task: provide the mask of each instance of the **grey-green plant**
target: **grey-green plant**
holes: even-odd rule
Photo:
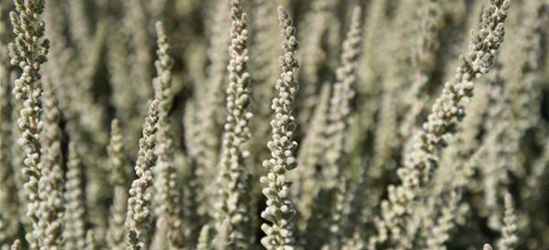
[[[339,180],[344,174],[347,157],[345,147],[350,122],[351,104],[356,92],[353,86],[356,80],[355,71],[356,64],[360,54],[361,30],[362,19],[360,7],[356,6],[353,12],[351,23],[347,34],[342,46],[342,52],[339,66],[336,70],[336,82],[333,87],[333,94],[330,100],[330,107],[328,113],[328,125],[326,129],[326,135],[328,142],[326,153],[325,164],[322,170],[325,181],[326,187],[334,187]]]
[[[152,0],[109,1],[105,0],[0,0],[0,67],[0,249],[205,249],[297,249],[363,250],[368,249],[467,249],[489,241],[498,249],[549,249],[549,218],[546,201],[549,151],[548,74],[549,1],[543,0],[409,0],[389,1],[269,0]]]
[[[109,210],[110,214],[109,215],[107,236],[105,241],[109,249],[116,250],[120,250],[125,249],[125,239],[126,233],[124,225],[126,216],[127,203],[128,195],[127,190],[129,183],[130,171],[131,169],[125,156],[124,142],[120,125],[118,120],[114,119],[111,123],[110,140],[108,150],[109,168],[111,172],[111,183],[114,189],[113,202]]]
[[[155,201],[153,204],[156,210],[155,213],[157,217],[157,230],[161,223],[166,225],[168,231],[163,234],[158,233],[154,236],[160,241],[165,241],[167,238],[167,247],[170,249],[178,249],[183,248],[185,244],[185,240],[181,232],[182,222],[180,218],[181,211],[180,206],[180,201],[181,197],[178,183],[179,181],[175,164],[174,153],[174,144],[173,139],[170,133],[172,128],[169,117],[169,112],[172,105],[172,79],[171,70],[173,62],[169,54],[170,50],[167,37],[161,22],[157,22],[156,27],[158,40],[157,42],[158,46],[157,53],[158,58],[155,62],[155,67],[157,71],[157,75],[153,80],[155,96],[159,102],[159,112],[157,146],[156,148],[158,157],[154,171],[155,179],[154,183],[155,191]]]
[[[142,137],[139,142],[139,151],[134,170],[137,177],[132,182],[127,203],[127,212],[125,224],[127,235],[127,249],[132,249],[136,250],[143,249],[147,249],[149,233],[152,226],[152,214],[151,207],[153,196],[151,189],[153,185],[153,168],[158,157],[154,151],[157,144],[156,135],[158,130],[157,125],[159,118],[159,101],[155,99],[149,106],[149,111],[143,126]]]
[[[296,127],[296,122],[292,113],[293,109],[292,104],[299,86],[296,80],[295,72],[298,66],[295,54],[298,48],[298,42],[295,36],[296,31],[288,12],[283,7],[279,5],[278,13],[283,53],[279,58],[280,76],[276,84],[278,95],[273,99],[271,107],[274,112],[274,117],[271,122],[272,130],[272,138],[267,144],[271,152],[271,158],[263,162],[263,166],[268,170],[268,174],[260,178],[260,182],[264,184],[262,192],[267,198],[267,206],[260,216],[269,222],[260,226],[266,236],[260,240],[262,244],[266,249],[295,249],[295,240],[293,234],[295,219],[297,214],[290,196],[290,188],[287,173],[298,166],[293,153],[297,147],[297,143],[293,139],[293,134]]]
[[[246,172],[245,157],[249,154],[243,147],[250,137],[249,121],[253,114],[248,110],[251,103],[251,81],[248,71],[248,40],[247,17],[240,0],[231,0],[231,39],[229,50],[230,59],[227,67],[229,83],[226,91],[227,95],[227,115],[223,133],[218,180],[220,187],[217,209],[217,230],[221,231],[221,227],[226,227],[226,234],[218,233],[215,240],[218,249],[249,249],[252,222],[249,215],[249,205],[245,202],[247,189]]]
[[[42,88],[40,80],[42,76],[40,72],[41,67],[46,61],[49,48],[49,40],[44,38],[45,24],[40,18],[45,6],[45,1],[30,2],[21,0],[16,0],[14,4],[16,9],[9,14],[15,36],[15,41],[9,44],[10,63],[23,71],[19,77],[14,83],[13,93],[16,99],[23,104],[17,123],[22,135],[18,140],[23,147],[25,152],[24,165],[22,169],[25,179],[25,190],[28,200],[26,208],[26,213],[32,224],[32,233],[27,233],[27,240],[33,248],[37,248],[41,245],[40,230],[40,207],[39,182],[42,176],[39,165],[42,153],[42,146],[40,142],[40,135],[43,125],[41,118],[41,106]]]
[[[212,249],[211,245],[212,243],[211,232],[211,228],[208,226],[210,225],[205,225],[200,231],[200,233],[197,246],[197,250],[208,250]]]
[[[38,224],[40,229],[37,234],[41,248],[52,249],[57,249],[63,246],[63,235],[64,231],[63,224],[63,218],[66,212],[65,206],[64,191],[65,180],[62,170],[63,158],[61,146],[62,133],[60,126],[60,113],[58,109],[58,103],[52,91],[52,85],[46,80],[44,80],[43,111],[42,115],[43,127],[40,140],[42,151],[40,162],[38,166],[41,175],[38,184],[38,198],[40,201],[37,213],[39,220]]]
[[[321,88],[320,96],[311,119],[311,126],[307,135],[303,138],[302,145],[298,151],[298,160],[301,166],[295,170],[295,176],[296,181],[292,186],[292,194],[296,199],[296,205],[300,213],[298,220],[298,227],[303,228],[311,215],[312,205],[314,199],[322,183],[316,181],[320,174],[317,168],[323,163],[322,157],[326,150],[326,133],[330,98],[332,91],[332,84],[324,83]]]
[[[83,249],[86,245],[86,233],[85,228],[86,224],[85,217],[85,210],[86,206],[85,201],[83,166],[82,165],[80,154],[74,143],[69,145],[69,157],[67,165],[68,170],[66,176],[65,194],[66,206],[65,210],[64,247],[67,249]]]
[[[391,233],[388,238],[384,237],[372,237],[370,241],[370,248],[375,248],[376,245],[389,241],[399,242],[399,239],[405,231],[406,223],[410,219],[413,202],[421,196],[424,189],[431,181],[432,174],[438,167],[438,158],[436,154],[447,145],[456,127],[465,115],[465,108],[462,103],[462,99],[472,98],[474,87],[473,81],[488,72],[493,63],[496,52],[502,43],[505,33],[504,24],[510,4],[508,0],[497,1],[493,0],[484,10],[479,30],[472,30],[469,51],[466,55],[460,56],[460,64],[456,71],[455,79],[445,84],[441,95],[434,103],[426,122],[422,126],[421,130],[415,137],[414,147],[404,158],[404,166],[397,171],[402,183],[396,186],[391,184],[388,188],[388,199],[382,202],[382,213],[380,225],[384,225]]]
[[[218,108],[222,106],[224,97],[223,88],[223,83],[226,78],[226,71],[227,63],[229,59],[226,50],[229,45],[230,39],[228,30],[229,26],[229,15],[221,15],[215,14],[212,21],[210,47],[207,51],[210,64],[207,69],[206,76],[205,89],[199,93],[203,92],[197,105],[201,112],[196,112],[197,118],[200,128],[197,132],[195,149],[197,154],[196,158],[190,159],[198,163],[197,174],[199,181],[199,188],[204,190],[198,194],[199,204],[199,215],[206,218],[215,217],[214,213],[216,190],[207,183],[217,175],[215,169],[217,165],[219,155],[221,128],[219,118],[222,114]],[[229,1],[211,1],[214,5],[215,13],[229,13]]]
[[[504,198],[504,207],[505,207],[503,219],[504,221],[501,230],[501,238],[498,243],[498,249],[503,250],[510,250],[515,249],[518,241],[517,232],[517,220],[514,207],[513,201],[513,197],[509,193],[505,193]]]

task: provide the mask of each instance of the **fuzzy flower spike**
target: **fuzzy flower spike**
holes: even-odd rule
[[[221,203],[217,205],[218,211],[218,232],[223,224],[227,225],[227,235],[230,239],[221,239],[222,234],[218,234],[217,243],[227,242],[229,246],[223,246],[223,249],[247,249],[251,232],[251,221],[248,215],[249,210],[247,206],[246,196],[248,187],[245,177],[245,163],[244,159],[247,152],[243,150],[243,143],[249,140],[250,136],[248,124],[252,115],[248,107],[251,101],[250,76],[247,69],[248,55],[248,42],[247,15],[243,12],[240,0],[231,0],[231,42],[229,49],[230,61],[228,67],[229,84],[227,90],[227,115],[224,128],[220,166],[219,182],[222,187],[219,193]]]
[[[44,39],[45,23],[40,17],[44,10],[45,0],[26,1],[22,0],[14,0],[15,11],[10,12],[10,18],[15,36],[15,41],[10,43],[8,47],[12,65],[20,67],[23,71],[19,78],[15,82],[13,92],[14,96],[23,104],[17,124],[22,133],[19,142],[23,147],[25,154],[23,173],[25,180],[25,191],[28,201],[26,212],[32,225],[33,232],[26,235],[32,249],[38,248],[40,220],[39,215],[40,198],[38,192],[41,173],[39,167],[42,151],[40,136],[43,124],[40,119],[42,88],[40,82],[41,76],[40,71],[41,67],[47,60],[46,56],[49,49],[49,40]]]
[[[369,249],[375,249],[377,245],[387,240],[385,232],[390,231],[391,242],[402,242],[402,235],[413,212],[411,204],[419,199],[422,193],[431,181],[431,177],[439,165],[438,155],[447,145],[449,140],[456,132],[457,128],[465,116],[465,107],[463,103],[473,96],[474,81],[489,71],[493,64],[495,55],[503,41],[505,32],[504,25],[510,5],[510,0],[490,0],[490,4],[484,10],[479,30],[471,31],[471,39],[468,53],[459,57],[459,65],[456,70],[455,79],[445,84],[442,93],[434,103],[427,121],[423,124],[422,129],[415,139],[414,148],[404,156],[404,166],[398,170],[398,175],[401,180],[401,184],[397,186],[389,185],[388,190],[388,200],[381,202],[383,221],[377,220],[378,230],[378,235],[370,238]]]
[[[151,224],[151,211],[152,195],[151,188],[153,184],[153,174],[152,169],[156,162],[157,156],[154,151],[156,146],[157,123],[159,118],[159,101],[154,99],[149,108],[148,116],[143,126],[142,137],[139,142],[139,148],[138,157],[135,168],[135,172],[137,177],[132,183],[129,191],[128,206],[126,225],[128,232],[128,238],[127,249],[138,250],[142,250],[147,249],[147,239]]]
[[[296,127],[296,122],[292,112],[292,107],[298,87],[295,77],[295,71],[298,67],[298,63],[295,57],[295,53],[298,48],[298,43],[295,35],[296,31],[286,10],[280,6],[278,10],[282,41],[283,55],[279,57],[279,65],[281,69],[281,74],[275,85],[279,95],[273,99],[272,108],[275,112],[275,118],[271,121],[272,131],[272,138],[267,145],[271,152],[271,158],[263,163],[264,167],[268,169],[268,174],[259,180],[265,185],[262,192],[267,197],[267,206],[260,216],[271,223],[262,223],[261,229],[267,234],[260,242],[269,250],[274,249],[290,250],[295,249],[293,231],[296,214],[293,203],[289,196],[290,183],[286,173],[298,166],[294,153],[298,143],[293,140],[293,133]]]

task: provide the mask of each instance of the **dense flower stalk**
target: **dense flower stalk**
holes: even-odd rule
[[[113,186],[126,186],[128,183],[130,174],[125,155],[125,147],[119,120],[115,118],[111,123],[111,128],[109,145],[107,150],[108,156],[109,167],[111,171],[111,177],[110,181]]]
[[[328,118],[329,125],[327,129],[328,144],[326,155],[326,166],[323,170],[325,184],[329,187],[334,187],[341,176],[345,158],[346,160],[344,147],[347,139],[346,136],[349,127],[351,111],[351,103],[355,93],[353,86],[356,79],[355,70],[358,57],[360,53],[361,33],[361,9],[357,6],[354,10],[349,30],[346,38],[342,46],[342,51],[340,65],[336,71],[336,81],[330,103]]]
[[[220,124],[219,117],[222,113],[219,111],[222,106],[223,96],[223,84],[226,72],[226,67],[228,60],[228,53],[225,52],[229,44],[229,35],[227,31],[227,26],[229,22],[228,15],[218,14],[217,13],[228,13],[229,3],[226,1],[216,1],[216,14],[212,23],[212,32],[210,48],[208,50],[208,58],[211,63],[207,70],[206,84],[207,88],[197,107],[201,110],[197,114],[200,129],[197,134],[196,157],[191,160],[196,160],[197,164],[197,175],[200,180],[198,195],[200,201],[199,214],[204,217],[214,217],[215,196],[216,190],[208,182],[215,178],[217,174],[215,170],[217,162],[220,143]]]
[[[83,181],[84,181],[83,168],[80,156],[75,144],[71,143],[69,146],[69,158],[67,166],[68,170],[66,179],[67,179],[65,195],[66,205],[65,223],[64,236],[65,240],[64,244],[64,248],[68,250],[75,250],[84,249],[86,240],[85,229],[85,201]]]
[[[321,88],[320,97],[318,101],[318,105],[315,109],[310,122],[311,124],[299,150],[298,155],[298,162],[300,162],[300,167],[296,169],[296,180],[292,187],[292,194],[296,199],[296,206],[300,214],[298,221],[298,225],[301,229],[310,217],[312,208],[312,204],[318,190],[321,185],[318,181],[319,175],[317,169],[322,162],[323,155],[326,150],[326,141],[325,134],[327,127],[327,121],[331,90],[331,85],[325,82]]]
[[[382,213],[383,221],[378,225],[391,230],[391,241],[398,240],[404,229],[411,213],[411,203],[418,198],[422,191],[430,181],[432,173],[438,166],[438,158],[436,154],[444,147],[465,115],[465,108],[460,101],[472,97],[474,86],[473,81],[488,72],[493,63],[495,53],[503,41],[504,32],[504,24],[510,4],[510,0],[491,0],[489,6],[484,9],[480,30],[471,32],[471,42],[468,54],[460,57],[460,63],[454,80],[445,84],[442,94],[434,103],[431,112],[418,135],[413,149],[405,156],[404,167],[397,170],[402,182],[399,186],[389,186],[389,199],[382,202]],[[379,243],[388,240],[377,236],[370,238],[370,248],[374,248]],[[385,230],[378,228],[378,233]]]
[[[197,250],[210,250],[211,248],[211,241],[212,243],[211,234],[211,230],[210,226],[206,225],[201,228],[197,246]]]
[[[471,32],[471,37],[470,52],[465,56],[460,57],[460,65],[457,70],[455,80],[445,84],[441,97],[437,99],[433,106],[432,111],[428,118],[428,121],[423,124],[423,131],[419,136],[422,142],[416,150],[432,154],[438,149],[445,146],[447,138],[452,134],[452,130],[465,115],[464,106],[460,104],[460,100],[472,97],[474,86],[472,81],[480,77],[488,72],[493,63],[495,54],[503,41],[504,33],[504,24],[510,4],[510,0],[491,0],[491,5],[486,8],[483,14],[481,28],[478,32],[475,31]],[[408,159],[412,164],[415,157]],[[430,167],[427,166],[427,170],[431,171]]]
[[[501,77],[500,71],[497,64],[495,69],[489,76],[490,91],[488,95],[489,105],[486,112],[487,120],[484,127],[487,132],[484,141],[487,146],[486,165],[480,170],[483,176],[482,181],[484,196],[484,201],[483,208],[485,216],[488,217],[488,226],[493,229],[497,229],[501,227],[501,215],[500,202],[498,202],[498,194],[504,190],[509,182],[509,178],[508,174],[519,165],[518,155],[520,142],[520,134],[513,119],[509,103],[511,98],[505,94],[505,83]]]
[[[443,202],[442,206],[440,208],[440,214],[437,219],[434,226],[430,228],[430,233],[426,241],[427,249],[435,250],[438,249],[446,249],[444,244],[450,237],[450,230],[454,227],[456,214],[460,200],[462,195],[460,190],[451,190],[449,194],[442,198]]]
[[[159,102],[159,113],[163,115],[159,119],[167,127],[169,119],[168,114],[172,104],[172,77],[171,70],[173,66],[173,59],[169,56],[170,46],[168,42],[168,37],[166,36],[162,22],[156,22],[157,44],[157,50],[156,52],[158,57],[154,64],[158,75],[153,80],[153,85],[155,92],[155,96]]]
[[[458,211],[464,195],[463,194],[471,185],[472,177],[479,163],[479,160],[483,157],[485,152],[484,147],[480,147],[472,154],[467,156],[470,158],[464,162],[454,163],[455,164],[447,163],[450,166],[457,164],[460,166],[452,167],[454,174],[449,182],[437,183],[437,186],[427,199],[428,209],[423,209],[421,230],[422,228],[423,232],[424,244],[426,249],[446,249],[445,243],[450,239],[451,231],[454,228],[459,217],[463,215],[463,211]],[[454,160],[458,156],[458,152],[452,152],[451,156]],[[459,137],[455,147],[458,147],[459,143],[463,143],[461,137]],[[451,187],[439,187],[448,184]],[[445,190],[438,190],[440,188]]]
[[[298,84],[295,78],[295,71],[298,67],[298,63],[295,57],[295,53],[298,48],[298,43],[295,35],[295,31],[288,13],[283,7],[279,5],[278,12],[281,32],[283,55],[279,57],[279,65],[282,71],[275,87],[279,92],[278,97],[273,99],[272,108],[275,112],[275,116],[271,123],[272,129],[272,140],[267,143],[271,153],[271,159],[264,161],[263,166],[269,170],[268,174],[260,179],[261,183],[266,184],[262,192],[267,198],[267,206],[260,216],[271,223],[262,223],[261,229],[267,234],[260,242],[268,249],[294,249],[295,245],[293,233],[294,222],[296,215],[293,203],[290,197],[289,182],[287,172],[297,167],[297,162],[292,152],[297,148],[297,143],[292,138],[296,125],[296,121],[292,114],[292,105],[298,88]]]
[[[38,213],[40,199],[38,193],[39,180],[41,177],[41,173],[38,167],[42,152],[42,148],[39,139],[39,135],[42,129],[43,125],[40,118],[42,89],[40,81],[41,76],[40,71],[41,65],[47,61],[46,55],[49,49],[49,40],[44,39],[45,24],[39,17],[44,12],[45,0],[35,1],[31,1],[15,0],[15,11],[10,12],[10,19],[13,26],[13,31],[16,37],[14,42],[9,44],[9,54],[11,58],[11,64],[19,67],[24,71],[16,82],[13,91],[14,96],[23,103],[23,107],[20,113],[20,117],[17,122],[18,126],[22,132],[20,142],[24,146],[25,156],[23,171],[25,178],[25,190],[28,197],[27,214],[32,223],[34,234],[29,234],[27,238],[32,248],[38,248],[38,240],[31,235],[39,235],[39,225],[40,221]]]
[[[120,250],[125,249],[125,236],[126,234],[124,226],[128,196],[127,192],[127,188],[129,177],[130,166],[127,162],[124,154],[125,150],[122,134],[118,120],[114,119],[111,124],[110,142],[108,148],[108,154],[109,168],[111,172],[111,183],[114,188],[113,203],[110,208],[110,214],[108,224],[108,229],[106,237],[106,242],[109,249],[114,250]]]
[[[110,209],[110,215],[108,229],[106,239],[107,245],[109,249],[116,250],[121,250],[125,249],[125,241],[124,243],[126,232],[124,226],[126,211],[127,203],[127,199],[128,195],[125,187],[119,186],[115,186],[113,200],[114,202]]]
[[[106,239],[108,248],[112,250],[120,250],[125,249],[125,236],[126,234],[124,226],[128,196],[127,191],[127,187],[128,183],[130,166],[125,159],[124,151],[124,142],[118,119],[114,119],[111,124],[111,128],[110,141],[108,151],[109,168],[111,172],[111,183],[114,187],[113,203],[110,209],[110,215],[108,225],[108,231]]]
[[[246,169],[244,160],[247,153],[243,148],[243,144],[250,138],[249,123],[252,114],[249,110],[249,105],[251,101],[250,78],[247,67],[248,59],[248,43],[247,14],[243,12],[240,0],[231,0],[231,43],[229,47],[230,60],[228,67],[229,84],[227,90],[227,116],[224,129],[220,162],[220,173],[217,181],[221,185],[218,209],[218,219],[219,226],[227,222],[227,239],[221,240],[229,244],[222,249],[245,249],[249,248],[251,229],[251,222],[248,215],[249,211],[248,204],[245,200],[247,190],[245,176]],[[220,240],[221,234],[218,234],[216,241]]]
[[[38,223],[40,230],[38,236],[41,248],[56,250],[63,245],[63,218],[65,210],[64,205],[63,189],[64,181],[62,168],[63,160],[61,148],[61,142],[62,132],[59,126],[60,114],[57,101],[52,92],[51,85],[46,81],[44,81],[46,87],[43,98],[44,110],[42,114],[43,126],[41,137],[41,143],[43,150],[40,161],[39,167],[41,174],[38,185],[38,193],[40,201],[39,209],[37,213],[40,222]]]
[[[333,199],[331,203],[331,208],[329,216],[326,221],[327,226],[329,230],[330,234],[328,238],[328,242],[321,249],[339,249],[343,243],[344,237],[344,227],[347,223],[345,215],[345,210],[348,209],[346,201],[347,201],[348,189],[348,179],[344,177],[340,177],[336,183],[336,186],[331,189],[333,193]]]
[[[323,41],[328,30],[329,23],[331,21],[332,12],[336,7],[338,1],[323,0],[318,1],[312,1],[310,11],[306,13],[303,23],[306,28],[301,29],[300,38],[302,51],[303,65],[300,71],[300,77],[301,85],[305,86],[302,92],[303,99],[298,119],[299,123],[306,123],[311,117],[313,109],[319,102],[317,96],[319,76],[319,71],[326,59],[327,54],[323,45]]]
[[[348,0],[124,0],[0,0],[0,250],[14,248],[36,250],[108,249],[117,250],[259,250],[367,250],[460,249],[489,242],[497,249],[549,249],[549,214],[541,212],[547,207],[549,152],[549,0]],[[14,10],[11,28],[6,10]],[[280,4],[292,11],[275,10]],[[506,193],[512,194],[515,201],[510,203]]]
[[[330,231],[329,248],[337,248],[342,244],[345,219],[344,212],[348,187],[348,182],[344,175],[345,167],[347,159],[345,149],[350,121],[351,107],[351,102],[355,94],[353,86],[356,76],[354,71],[360,50],[361,34],[361,26],[362,20],[360,6],[354,8],[350,25],[346,38],[343,43],[340,66],[336,70],[336,82],[334,86],[334,93],[330,101],[330,106],[328,116],[329,123],[326,133],[328,138],[328,142],[326,154],[326,165],[323,169],[324,178],[323,181],[327,188],[333,189],[334,196],[333,205],[330,214],[328,225]]]
[[[184,184],[182,190],[182,198],[185,229],[185,236],[190,240],[199,238],[200,229],[203,225],[198,209],[200,205],[200,197],[202,196],[195,191],[200,189],[200,179],[198,178],[197,171],[198,164],[196,160],[197,153],[194,147],[187,147],[187,160],[186,164],[188,169],[187,173],[184,178]],[[185,132],[184,137],[186,145],[196,145],[196,138],[199,128],[196,119],[196,106],[193,100],[186,103],[183,125],[185,128]]]
[[[128,235],[127,249],[137,250],[139,249],[143,250],[147,249],[148,235],[151,225],[151,213],[150,208],[152,201],[152,194],[150,189],[153,184],[153,167],[158,156],[155,154],[157,126],[159,111],[159,100],[154,100],[150,105],[148,115],[143,126],[142,137],[139,142],[139,149],[138,156],[135,167],[135,172],[137,177],[132,183],[129,193],[126,223],[125,221]]]
[[[514,250],[518,242],[517,231],[517,220],[513,203],[513,197],[507,192],[504,197],[505,210],[504,215],[504,224],[501,230],[502,235],[500,240],[498,243],[498,250]]]
[[[153,80],[156,98],[159,102],[158,138],[157,153],[158,157],[157,164],[155,168],[155,202],[156,216],[158,216],[158,223],[164,222],[167,226],[167,235],[161,235],[157,233],[155,237],[167,237],[168,249],[178,249],[183,248],[185,243],[181,231],[180,208],[179,210],[180,196],[177,174],[174,161],[174,150],[173,139],[171,135],[171,126],[169,118],[169,111],[172,105],[172,96],[171,89],[172,81],[171,70],[173,61],[169,55],[170,46],[161,21],[156,23],[156,28],[158,39],[157,43],[158,45],[157,54],[158,58],[155,62],[155,66],[157,71],[157,75]]]
[[[18,218],[24,227],[28,231],[32,229],[32,223],[30,219],[27,215],[27,205],[29,202],[27,193],[25,190],[25,175],[22,170],[25,168],[24,161],[26,154],[22,145],[16,139],[21,136],[21,131],[15,121],[20,117],[19,112],[23,106],[23,104],[16,101],[15,97],[11,94],[10,102],[13,107],[11,114],[11,121],[13,121],[11,125],[11,133],[14,143],[9,153],[11,166],[13,170],[15,184],[18,190],[17,197],[19,205],[17,210]],[[10,86],[14,81],[17,74],[13,73],[10,76]]]

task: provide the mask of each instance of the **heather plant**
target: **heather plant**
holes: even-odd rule
[[[180,250],[271,249],[275,250],[330,249],[338,250],[395,249],[549,249],[548,183],[549,149],[549,2],[545,0],[184,0],[0,0],[0,249],[123,249]]]
[[[113,205],[111,203],[107,238],[105,239],[107,247],[114,250],[119,249],[124,249],[125,243],[125,233],[124,226],[126,211],[128,194],[127,193],[129,174],[130,169],[125,158],[124,151],[124,145],[121,131],[119,121],[115,119],[111,123],[110,139],[108,151],[109,166],[111,178],[111,182],[114,189],[113,200]]]
[[[155,62],[155,66],[157,75],[153,80],[155,95],[159,103],[159,115],[157,127],[158,131],[157,141],[158,143],[157,150],[158,159],[156,163],[154,174],[155,178],[154,185],[156,195],[154,205],[156,210],[157,222],[157,232],[154,237],[153,242],[167,242],[167,248],[172,249],[181,248],[184,243],[184,238],[181,233],[181,224],[179,203],[180,199],[180,191],[178,187],[178,178],[175,166],[173,139],[170,134],[171,126],[168,114],[172,105],[171,86],[172,88],[171,68],[173,63],[169,53],[169,46],[162,22],[156,24],[156,30],[158,38],[158,45],[157,54],[158,58]],[[162,232],[161,227],[166,227],[166,232]]]
[[[220,184],[219,199],[216,209],[218,210],[217,219],[217,230],[221,231],[222,227],[226,227],[226,234],[218,234],[216,240],[218,245],[224,243],[218,246],[218,249],[249,249],[249,237],[245,237],[251,233],[251,222],[249,205],[245,203],[247,190],[246,171],[244,163],[245,158],[249,153],[243,149],[243,144],[250,138],[249,121],[253,114],[247,110],[251,102],[250,76],[247,71],[248,55],[248,42],[247,15],[243,11],[240,0],[232,0],[231,5],[231,40],[229,48],[230,61],[228,67],[229,84],[227,88],[227,102],[226,107],[228,113],[224,127],[222,146],[220,160],[220,169],[217,182]]]
[[[381,235],[373,238],[369,244],[372,248],[387,241],[396,241],[396,246],[404,244],[403,248],[411,248],[413,243],[402,239],[407,234],[406,225],[410,220],[410,216],[413,212],[413,200],[421,199],[420,195],[431,180],[432,173],[438,166],[438,158],[436,153],[447,146],[449,137],[458,124],[466,114],[464,108],[460,103],[461,99],[471,97],[474,86],[472,80],[479,77],[488,72],[492,64],[495,53],[503,40],[504,30],[503,23],[507,15],[506,11],[509,7],[509,1],[492,1],[490,6],[485,8],[482,18],[480,32],[471,31],[471,39],[470,52],[465,56],[460,57],[460,63],[454,81],[445,83],[442,94],[435,102],[427,121],[423,124],[422,129],[416,136],[413,148],[404,155],[404,168],[399,169],[398,174],[402,181],[401,185],[388,187],[388,200],[382,202],[382,215],[383,221],[379,221],[377,225],[388,228],[390,236]]]
[[[282,6],[278,6],[278,13],[283,53],[279,58],[280,76],[276,84],[276,88],[279,92],[277,97],[273,98],[271,107],[276,113],[271,123],[272,129],[272,138],[267,144],[271,153],[271,158],[263,162],[263,167],[268,168],[268,174],[261,177],[260,182],[266,186],[261,190],[267,199],[267,206],[260,216],[270,223],[263,223],[261,228],[266,235],[261,241],[262,245],[268,249],[295,249],[295,240],[293,235],[296,213],[293,203],[290,196],[289,183],[286,173],[298,166],[293,153],[297,147],[297,143],[293,139],[293,134],[296,127],[296,122],[292,113],[293,109],[292,104],[299,86],[295,78],[294,72],[298,66],[298,62],[294,56],[298,48],[298,42],[295,36],[296,31],[288,12]]]
[[[14,82],[13,92],[16,99],[23,103],[23,107],[20,113],[20,117],[17,122],[19,128],[22,132],[19,142],[23,147],[25,152],[24,166],[21,168],[25,176],[25,187],[27,198],[26,213],[32,224],[32,231],[27,234],[27,239],[33,248],[48,244],[43,242],[44,237],[51,236],[41,231],[41,227],[46,226],[47,221],[42,221],[40,207],[42,200],[39,193],[39,183],[43,175],[39,166],[42,153],[42,147],[39,136],[43,126],[41,119],[41,98],[42,94],[40,66],[47,61],[46,57],[49,47],[49,40],[43,38],[46,24],[39,17],[44,12],[45,1],[32,2],[22,1],[14,1],[16,11],[10,12],[10,18],[16,38],[14,42],[9,44],[10,63],[21,68],[23,72],[19,78]]]
[[[134,170],[137,178],[132,182],[131,187],[128,192],[129,196],[127,202],[127,215],[125,225],[127,232],[127,248],[132,249],[146,249],[149,242],[149,232],[152,226],[152,219],[151,204],[153,199],[151,190],[153,183],[153,167],[155,164],[158,156],[155,152],[156,142],[157,125],[159,118],[159,101],[155,99],[150,105],[148,114],[143,127],[142,137],[139,142],[139,151]]]
[[[83,172],[80,154],[75,144],[69,144],[69,159],[67,163],[67,167],[65,191],[66,208],[65,210],[64,247],[67,249],[82,249],[86,246],[85,223],[85,202],[83,181]]]

